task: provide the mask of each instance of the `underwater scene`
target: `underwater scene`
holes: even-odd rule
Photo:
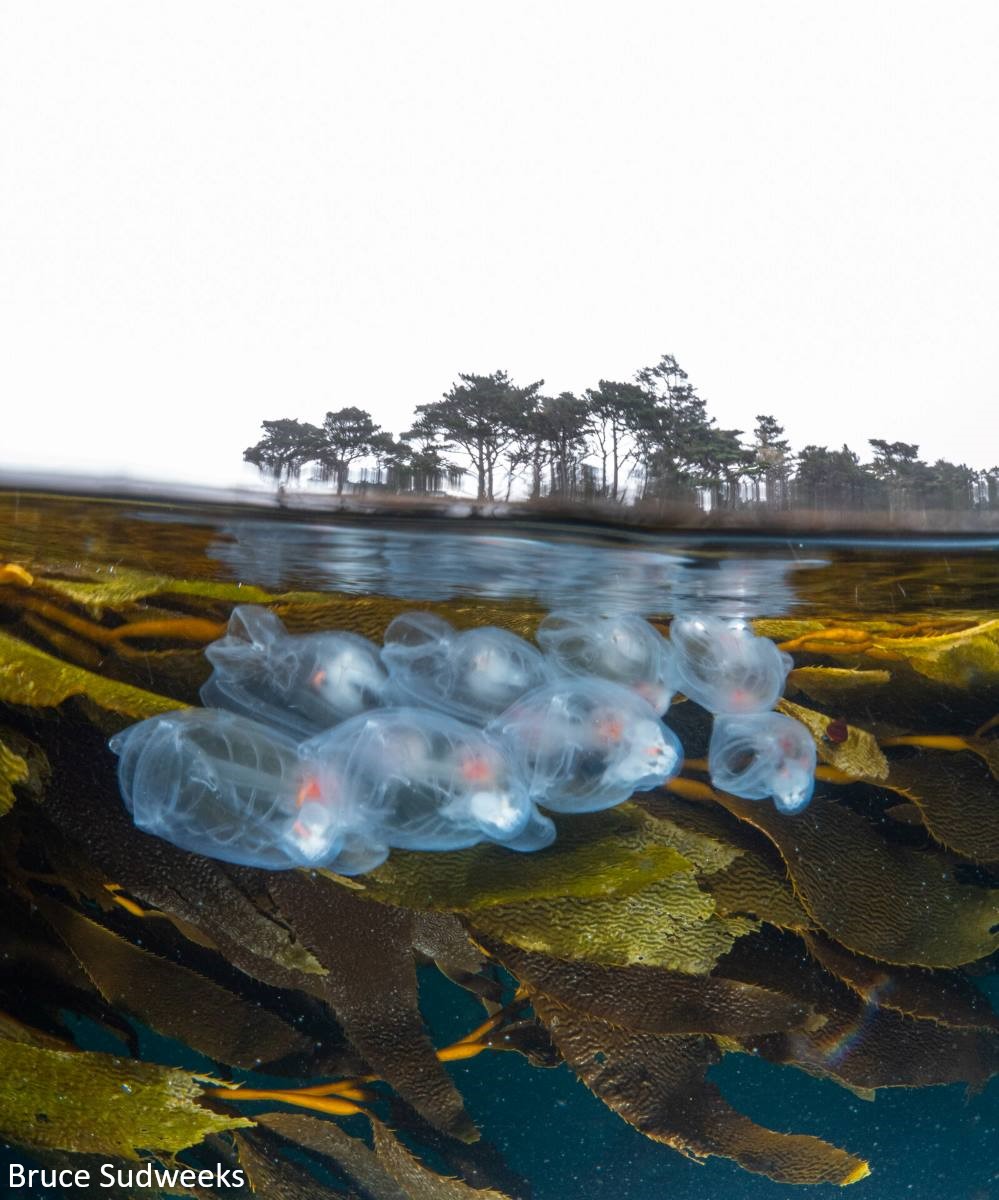
[[[263,1197],[278,1200],[653,1200],[765,1200],[848,1186],[857,1197],[999,1199],[999,662],[999,538],[661,530],[546,517],[384,510],[327,512],[151,497],[0,491],[0,1150],[5,1194],[29,1197]]]

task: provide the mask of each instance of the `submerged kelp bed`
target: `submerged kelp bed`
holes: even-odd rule
[[[501,565],[478,594],[434,595],[433,559],[424,559],[428,596],[305,590],[300,564],[271,564],[259,576],[219,568],[220,546],[267,549],[263,527],[235,535],[181,513],[140,520],[119,506],[18,499],[0,536],[0,809],[3,813],[0,1133],[41,1165],[157,1157],[194,1165],[241,1164],[258,1195],[508,1198],[531,1192],[482,1141],[446,1063],[504,1050],[540,1069],[565,1063],[605,1105],[649,1137],[696,1159],[717,1155],[784,1183],[853,1183],[868,1174],[868,1149],[765,1128],[731,1106],[707,1073],[722,1056],[743,1054],[804,1070],[869,1099],[878,1089],[958,1082],[983,1087],[999,1062],[999,1023],[974,981],[999,944],[999,615],[981,604],[989,573],[972,555],[902,560],[879,572],[848,554],[829,572],[799,551],[800,568],[746,557],[722,580],[731,557],[711,550],[641,558],[634,578],[673,590],[650,615],[666,629],[678,597],[707,598],[741,588],[758,617],[754,628],[795,655],[784,708],[813,731],[822,765],[815,801],[794,818],[712,790],[703,767],[710,718],[690,702],[669,711],[689,758],[671,788],[607,812],[561,819],[554,847],[525,857],[492,846],[442,855],[396,853],[373,874],[357,878],[228,867],[137,832],[119,799],[107,736],[135,719],[194,702],[207,672],[202,648],[220,634],[235,603],[265,603],[293,630],[347,628],[378,640],[389,621],[406,608],[431,608],[461,627],[493,623],[530,637],[546,607],[543,580],[515,595],[509,546],[486,548]],[[436,1048],[420,1012],[417,965],[431,962],[482,1010],[459,1040]],[[150,1060],[148,1028],[192,1052],[187,1071]]]

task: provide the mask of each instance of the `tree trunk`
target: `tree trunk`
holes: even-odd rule
[[[480,501],[486,499],[486,465],[483,447],[479,444],[476,455],[477,481],[477,497]]]

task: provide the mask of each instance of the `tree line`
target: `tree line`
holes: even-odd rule
[[[710,508],[763,507],[772,509],[907,510],[914,508],[964,510],[999,504],[999,466],[983,471],[945,461],[923,462],[916,444],[870,438],[870,461],[864,462],[852,448],[808,445],[795,453],[774,415],[758,415],[752,433],[719,427],[675,357],[665,354],[655,366],[643,368],[628,382],[602,380],[579,396],[566,391],[552,397],[543,393],[544,380],[518,385],[502,370],[487,375],[461,374],[441,400],[416,406],[414,424],[397,439],[374,422],[370,413],[354,405],[327,413],[321,426],[289,418],[263,421],[263,437],[242,456],[280,484],[299,479],[308,467],[313,480],[327,483],[338,492],[378,490],[404,494],[436,495],[459,489],[470,475],[479,500],[542,499],[648,505],[688,503]]]

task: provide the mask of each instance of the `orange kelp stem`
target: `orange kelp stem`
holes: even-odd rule
[[[841,627],[820,630],[811,631],[779,644],[779,649],[790,652],[795,651],[815,652],[825,654],[843,654],[858,653],[874,644],[870,633],[863,630]]]
[[[664,784],[667,790],[686,799],[698,801],[713,801],[717,798],[715,791],[708,785],[702,782],[681,777],[677,777]]]
[[[31,587],[34,583],[34,578],[26,569],[15,563],[0,564],[0,584],[8,584],[21,587]]]
[[[208,1088],[205,1093],[210,1096],[230,1101],[267,1101],[305,1108],[328,1115],[342,1116],[359,1114],[365,1111],[362,1107],[349,1101],[330,1097],[320,1097],[300,1093],[293,1089],[287,1090]]]
[[[11,576],[13,569],[9,565],[0,569],[0,582],[13,582],[20,586],[11,594],[17,606],[66,629],[79,636],[99,645],[126,649],[120,644],[130,639],[159,638],[206,644],[223,635],[227,627],[225,623],[198,617],[165,618],[128,622],[113,628],[109,628],[87,618],[75,615],[49,600],[23,590],[32,577],[21,570]]]
[[[112,639],[113,631],[91,620],[71,614],[52,602],[34,594],[18,591],[16,595],[16,602],[18,606],[29,610],[51,622],[60,625],[84,638],[101,645],[107,645]]]
[[[41,637],[63,656],[92,670],[99,670],[103,657],[103,652],[88,642],[30,612],[26,612],[21,614],[21,619],[26,626]]]
[[[891,746],[915,746],[930,749],[936,749],[950,751],[957,751],[974,749],[965,738],[957,735],[907,735],[881,739],[879,743],[882,747]]]
[[[366,1075],[319,1085],[289,1089],[256,1089],[240,1087],[223,1087],[207,1089],[207,1094],[217,1098],[233,1101],[270,1101],[297,1106],[332,1115],[351,1115],[365,1111],[360,1105],[378,1099],[375,1094],[364,1089],[361,1085],[381,1081],[378,1075]],[[443,1062],[458,1061],[471,1058],[488,1049],[504,1049],[489,1040],[489,1035],[495,1032],[511,1014],[523,1005],[526,995],[519,989],[512,1002],[463,1037],[436,1052],[437,1058]]]
[[[437,1057],[442,1062],[462,1060],[473,1057],[483,1050],[494,1048],[487,1039],[489,1034],[493,1032],[523,1003],[525,996],[522,989],[518,989],[513,1001],[462,1038],[448,1046],[437,1051]]]
[[[996,714],[975,731],[975,737],[981,738],[988,732],[999,725],[999,714]]]
[[[380,1076],[372,1074],[329,1083],[294,1089],[295,1094],[309,1096],[335,1096],[346,1099],[359,1101],[375,1099],[374,1094],[360,1086],[365,1083],[380,1082]]]
[[[145,918],[152,915],[162,915],[153,910],[146,911],[137,902],[122,894],[122,886],[111,882],[103,884],[105,890],[109,892],[114,902],[134,916],[141,918]]]
[[[203,618],[188,617],[178,618],[128,622],[111,630],[109,640],[114,643],[133,638],[166,638],[203,644],[213,641],[224,634],[227,627],[225,623],[213,621]]]

